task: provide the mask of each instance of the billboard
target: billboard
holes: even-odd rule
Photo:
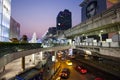
[[[104,11],[111,7],[117,3],[120,2],[120,0],[85,0],[80,4],[81,10],[81,18],[82,22],[96,15],[100,14]]]
[[[111,7],[115,4],[119,2],[120,2],[120,0],[106,0],[107,6],[107,8],[110,8]]]
[[[82,20],[81,18],[82,22],[96,15],[101,13],[106,10],[106,0],[101,0],[103,1],[99,0],[88,0],[84,1],[80,4],[81,8],[81,16]]]

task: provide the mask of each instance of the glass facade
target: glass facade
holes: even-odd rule
[[[11,9],[11,0],[0,0],[0,41],[3,42],[8,42],[9,41],[9,37],[10,23]]]

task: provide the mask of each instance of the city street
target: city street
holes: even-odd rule
[[[66,80],[94,80],[95,76],[93,74],[89,73],[85,74],[81,74],[81,73],[76,71],[75,68],[76,63],[72,63],[74,64],[72,66],[66,65],[65,61],[63,61],[61,62],[61,66],[62,70],[64,68],[69,68],[70,70],[70,77]],[[59,76],[59,75],[58,74],[58,76]],[[62,78],[62,80],[63,80],[63,79]]]
[[[0,0],[0,80],[120,80],[120,0],[53,0],[55,1],[47,0]]]

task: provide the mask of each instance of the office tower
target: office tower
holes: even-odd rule
[[[16,20],[11,17],[10,22],[10,30],[9,37],[10,39],[15,38],[20,39],[20,25]]]
[[[66,30],[72,27],[72,19],[71,15],[72,15],[70,11],[66,9],[64,11],[60,11],[57,16],[56,22],[57,30]]]
[[[48,33],[54,35],[56,34],[56,27],[51,27],[48,29]]]

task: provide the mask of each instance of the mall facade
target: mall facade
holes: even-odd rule
[[[11,0],[0,0],[0,42],[8,42],[9,40],[9,35],[10,27],[10,23],[11,9]]]

